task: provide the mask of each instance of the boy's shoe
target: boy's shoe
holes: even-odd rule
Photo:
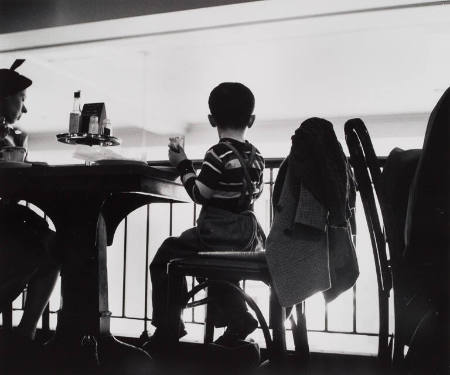
[[[149,339],[142,347],[143,351],[144,350],[152,356],[158,357],[158,354],[162,354],[170,350],[169,345],[167,341],[167,334],[162,330],[157,328],[154,333]],[[184,324],[181,324],[179,332],[179,338],[181,338],[187,334],[186,330],[184,328]]]
[[[204,373],[219,375],[223,374],[228,375],[231,373],[236,374],[249,374],[258,367],[261,361],[261,357],[259,347],[255,342],[249,341],[236,341],[233,346],[227,346],[219,345],[214,343],[206,345],[204,349],[205,353],[201,363],[206,367]]]
[[[258,321],[248,312],[247,312],[239,318],[231,320],[227,327],[225,333],[217,339],[214,343],[219,345],[228,346],[235,346],[236,342],[241,342],[251,333],[258,327]]]

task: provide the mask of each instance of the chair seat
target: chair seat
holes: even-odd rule
[[[264,252],[242,252],[223,251],[219,252],[200,252],[197,256],[175,259],[169,263],[170,270],[176,272],[192,276],[213,278],[234,277],[240,279],[261,280],[259,281],[269,282],[270,278],[267,264]]]
[[[219,252],[201,252],[197,255],[190,257],[175,259],[168,263],[169,289],[169,306],[174,306],[173,313],[169,315],[169,325],[175,327],[182,310],[174,302],[179,298],[178,291],[170,287],[172,277],[191,276],[198,278],[206,278],[201,283],[193,288],[187,295],[187,300],[191,299],[199,291],[215,284],[234,288],[256,315],[263,333],[270,358],[274,360],[283,360],[286,349],[285,330],[284,323],[286,316],[285,308],[280,305],[275,293],[270,294],[272,338],[267,324],[261,311],[253,299],[249,296],[239,287],[230,282],[230,280],[250,280],[261,281],[272,287],[265,252],[243,252],[223,251]],[[212,342],[214,335],[214,326],[207,313],[205,332],[205,342]],[[198,301],[193,301],[188,307],[198,306],[208,301],[208,297]],[[177,333],[174,329],[171,335],[174,341],[178,339]]]

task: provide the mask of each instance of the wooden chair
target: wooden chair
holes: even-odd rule
[[[170,301],[177,300],[177,291],[170,287],[170,280],[175,276],[189,276],[200,277],[207,280],[194,287],[188,294],[188,300],[201,290],[213,285],[221,285],[231,288],[242,297],[253,311],[254,311],[264,335],[269,358],[275,361],[281,360],[285,357],[286,349],[285,330],[284,323],[286,319],[286,309],[280,305],[272,287],[270,294],[270,325],[274,334],[270,335],[269,326],[266,322],[261,311],[253,299],[235,284],[222,280],[227,278],[262,281],[271,287],[271,280],[264,252],[205,252],[195,256],[171,261],[168,266],[169,284],[169,303],[172,307],[168,310],[172,313],[168,316],[170,322],[177,322],[181,313],[181,307],[175,305]],[[306,333],[306,324],[304,312],[304,305],[300,304],[296,306],[297,318],[297,323],[293,325],[293,334],[297,353],[305,359],[309,358],[309,350]],[[212,342],[214,327],[207,313],[204,340],[206,344]],[[188,304],[185,307],[194,307],[208,302],[208,298]],[[171,334],[172,342],[178,340],[176,331]],[[176,323],[170,325],[174,327],[178,325]],[[295,323],[292,318],[291,322]]]
[[[345,123],[345,135],[350,155],[350,162],[353,167],[358,190],[359,190],[364,209],[372,246],[378,287],[379,309],[379,329],[378,358],[386,364],[390,362],[392,346],[392,342],[389,342],[389,297],[392,286],[392,280],[391,267],[387,256],[386,241],[382,226],[382,222],[379,217],[374,193],[374,188],[378,198],[380,194],[379,182],[381,174],[380,164],[374,150],[370,137],[364,124],[361,119],[351,119]]]
[[[450,176],[449,126],[450,122],[450,86],[443,94],[430,114],[420,155],[409,190],[405,224],[405,247],[402,255],[400,293],[402,298],[400,313],[404,337],[402,344],[406,343],[409,349],[404,359],[405,371],[409,374],[447,374],[450,367],[449,350],[449,281],[448,277],[450,268],[449,258],[450,240],[449,232],[450,222],[450,208],[449,204]]]
[[[379,356],[386,361],[392,360],[393,367],[397,369],[405,369],[405,350],[410,344],[422,323],[427,313],[432,310],[429,297],[426,293],[426,288],[418,276],[425,274],[433,275],[433,272],[426,269],[425,261],[421,264],[416,264],[406,261],[405,254],[407,247],[405,233],[407,226],[410,196],[410,190],[414,183],[420,161],[423,157],[423,150],[412,150],[404,151],[399,149],[397,156],[391,153],[382,173],[366,128],[361,120],[353,119],[346,123],[345,130],[351,158],[364,207],[371,237],[376,265],[380,300],[380,329]],[[389,291],[393,288],[394,321],[395,325],[393,338],[390,343],[386,346],[388,335],[388,303]],[[375,203],[374,190],[378,199],[384,224],[386,238],[384,236]],[[388,164],[393,165],[394,159],[398,166],[388,172]],[[389,246],[389,261],[387,261],[385,238]]]

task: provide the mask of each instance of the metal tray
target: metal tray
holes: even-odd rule
[[[120,139],[112,136],[102,135],[98,134],[82,133],[63,133],[61,134],[57,134],[57,140],[62,143],[71,144],[79,144],[92,146],[96,145],[105,146],[113,146],[120,145],[121,141]]]

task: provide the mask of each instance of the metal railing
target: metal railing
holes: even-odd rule
[[[151,321],[149,308],[150,286],[148,266],[154,254],[155,243],[150,234],[151,230],[151,220],[152,204],[144,206],[145,214],[145,261],[144,265],[139,264],[132,272],[144,272],[144,287],[141,304],[144,304],[143,314],[139,315],[133,314],[127,314],[127,306],[129,302],[127,293],[128,265],[128,259],[131,251],[136,249],[129,249],[129,240],[128,235],[130,230],[128,217],[122,222],[123,237],[116,235],[114,247],[122,250],[122,254],[113,254],[117,257],[121,256],[123,262],[121,275],[108,271],[110,280],[121,277],[122,293],[113,293],[110,286],[110,298],[116,294],[115,299],[120,295],[120,309],[112,309],[112,320],[128,320],[142,322],[142,333],[128,332],[128,335],[137,337],[140,333],[142,339],[147,338]],[[362,330],[358,328],[358,300],[357,285],[351,289],[351,329],[339,330],[330,328],[330,310],[328,304],[324,302],[323,317],[323,323],[321,328],[308,327],[309,332],[335,333],[351,335],[377,336],[377,329]],[[263,217],[255,210],[258,217],[262,223],[266,223],[266,230],[270,227],[273,217],[273,213],[271,201],[276,174],[283,159],[277,158],[266,159],[266,168],[264,176],[264,188],[267,200]],[[203,307],[193,307],[190,313],[184,313],[185,323],[204,324],[204,320],[202,314],[196,312]],[[41,326],[47,330],[51,327],[50,320],[56,320],[56,312],[60,306],[56,305],[45,310]],[[169,236],[173,235],[174,217],[174,209],[178,205],[186,205],[186,203],[169,203],[167,208],[168,232]],[[186,229],[194,225],[199,211],[196,204],[192,203],[192,218],[186,218]],[[23,310],[24,294],[19,307],[16,299],[14,311]],[[193,287],[197,282],[191,277],[188,285]],[[151,163],[153,165],[167,165],[167,161]],[[194,166],[198,169],[201,165],[201,161],[195,161]],[[362,219],[363,213],[361,208],[357,214]],[[376,279],[373,278],[373,287],[376,292]],[[378,310],[378,303],[373,302],[373,308]],[[366,262],[373,262],[373,258],[367,257]],[[306,308],[306,315],[308,321],[308,302]],[[369,247],[366,251],[369,255],[371,251]],[[59,291],[55,290],[54,295],[58,295]],[[247,287],[245,280],[242,286]],[[360,225],[364,225],[364,221],[360,221]],[[108,257],[112,255],[109,252]]]

